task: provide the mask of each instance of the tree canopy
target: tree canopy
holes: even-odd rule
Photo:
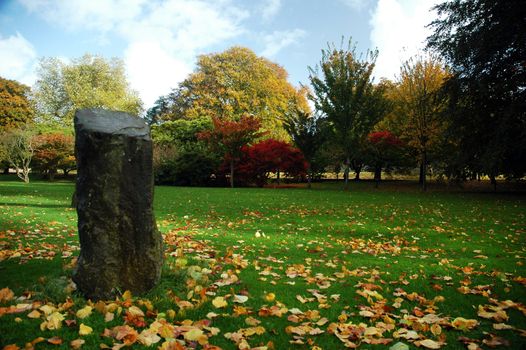
[[[390,126],[413,151],[417,158],[421,168],[420,179],[423,189],[426,189],[425,176],[427,172],[426,168],[429,160],[429,153],[435,151],[443,141],[447,123],[443,115],[446,104],[446,100],[441,92],[442,87],[449,75],[438,58],[431,55],[427,57],[418,56],[405,62],[401,68],[401,72],[395,87],[390,95],[393,99],[393,111],[390,115]]]
[[[452,68],[453,75],[446,87],[450,96],[452,121],[451,132],[458,146],[458,162],[461,168],[466,165],[474,172],[487,174],[493,178],[499,174],[520,177],[526,172],[526,30],[526,8],[521,0],[500,1],[488,0],[454,0],[441,3],[435,7],[440,17],[429,25],[435,31],[428,39],[428,47],[440,53]]]
[[[19,127],[33,120],[34,110],[28,98],[30,88],[27,86],[14,80],[11,80],[0,77],[0,130],[5,130]]]
[[[357,54],[354,46],[350,40],[348,46],[337,49],[334,45],[329,45],[327,49],[322,50],[322,58],[319,65],[315,69],[309,68],[310,74],[309,78],[313,87],[312,98],[317,109],[326,115],[331,126],[335,145],[341,149],[344,155],[346,188],[348,183],[349,166],[352,161],[359,157],[359,148],[372,128],[384,114],[385,100],[383,94],[383,89],[381,85],[374,85],[372,75],[378,51],[368,51],[365,56]]]
[[[136,116],[142,111],[142,103],[137,93],[130,88],[126,78],[124,64],[122,60],[115,58],[108,60],[102,57],[87,54],[67,64],[56,58],[43,58],[38,69],[38,78],[33,89],[33,97],[35,101],[38,118],[44,122],[52,122],[68,126],[72,125],[74,113],[79,108],[97,107],[124,111]]]
[[[268,132],[269,137],[280,139],[289,139],[283,128],[283,118],[293,108],[309,109],[306,99],[301,89],[294,88],[287,80],[288,75],[284,68],[262,57],[257,56],[254,52],[247,48],[241,47],[233,47],[223,52],[199,56],[196,70],[167,96],[157,101],[155,109],[160,111],[162,115],[158,118],[150,115],[150,119],[191,119],[206,116],[219,119],[238,120],[245,114],[253,115],[261,120],[262,128]],[[153,109],[151,114],[156,115]]]

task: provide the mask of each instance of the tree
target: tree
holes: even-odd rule
[[[199,140],[198,135],[200,133],[212,129],[212,120],[209,118],[199,118],[191,120],[185,120],[181,119],[172,121],[167,121],[161,124],[154,124],[152,127],[152,138],[154,142],[154,172],[156,183],[163,184],[190,185],[205,185],[209,183],[211,175],[217,168],[221,161],[223,155],[210,151],[203,140]]]
[[[374,167],[374,174],[375,186],[378,187],[378,185],[381,180],[381,175],[382,169],[389,165],[390,163],[395,162],[400,156],[403,144],[401,140],[389,131],[377,131],[369,134],[367,138],[368,140],[368,147],[369,163]]]
[[[74,153],[74,136],[57,133],[37,135],[34,139],[34,151],[33,162],[35,170],[37,170],[48,179],[52,180],[60,168],[64,173],[66,175],[77,166]]]
[[[175,89],[169,96],[167,104],[170,112],[162,114],[163,119],[191,119],[204,116],[237,121],[245,114],[256,115],[260,119],[262,128],[268,132],[269,137],[286,140],[288,136],[283,128],[283,117],[291,110],[299,106],[303,109],[308,110],[306,99],[300,90],[296,90],[287,80],[287,72],[279,65],[257,55],[249,49],[241,47],[233,47],[221,53],[198,56],[197,69]]]
[[[207,141],[212,148],[220,149],[225,155],[225,159],[230,163],[230,187],[234,188],[234,164],[240,157],[242,153],[242,147],[248,144],[252,141],[265,134],[260,131],[261,125],[260,121],[255,117],[248,115],[243,115],[238,121],[234,121],[212,117],[213,129],[209,131],[205,131],[198,134],[199,138]]]
[[[15,169],[17,176],[26,183],[29,183],[29,176],[31,160],[34,152],[33,139],[33,133],[31,129],[25,127],[20,129],[10,129],[9,131],[5,131],[0,134],[0,148],[5,149],[5,156],[11,167]]]
[[[278,174],[282,172],[289,176],[297,176],[304,175],[307,168],[307,163],[300,150],[285,142],[272,139],[266,139],[249,146],[242,147],[242,155],[236,165],[236,172],[241,179],[247,183],[254,183],[262,188],[266,184],[271,173]]]
[[[334,145],[341,148],[344,158],[345,189],[348,189],[349,168],[352,161],[359,161],[360,146],[364,141],[368,133],[383,115],[385,103],[383,96],[383,87],[379,85],[375,86],[372,81],[372,74],[378,51],[368,51],[365,56],[358,55],[350,40],[347,48],[336,49],[334,45],[329,45],[327,50],[322,50],[322,58],[319,65],[316,69],[309,68],[310,73],[309,78],[313,87],[313,93],[312,98],[317,109],[325,114],[332,128]]]
[[[32,122],[34,111],[28,97],[30,89],[29,87],[16,81],[5,79],[0,76],[0,130],[6,130],[23,126],[24,124]]]
[[[522,177],[526,171],[526,34],[526,8],[523,2],[518,0],[503,1],[481,0],[456,0],[443,2],[435,7],[440,17],[429,25],[435,31],[428,39],[428,47],[438,52],[452,68],[452,75],[445,87],[450,97],[450,107],[449,114],[453,117],[449,131],[454,143],[457,145],[459,160],[474,172],[488,174],[496,186],[495,177],[501,173],[511,177]]]
[[[394,109],[391,115],[391,124],[392,128],[405,144],[411,148],[417,157],[420,168],[420,181],[422,190],[426,191],[427,185],[426,176],[430,153],[436,150],[442,141],[447,124],[443,116],[444,111],[447,101],[441,93],[442,86],[449,75],[438,58],[431,55],[427,57],[419,56],[406,61],[401,68],[401,72],[394,93]]]
[[[299,149],[302,153],[307,161],[307,170],[308,188],[311,188],[311,183],[316,166],[317,156],[322,146],[327,140],[327,123],[326,119],[300,110],[295,113],[285,120],[285,128],[289,134],[293,142]]]
[[[136,92],[131,90],[126,80],[124,64],[122,60],[115,58],[107,60],[102,57],[87,54],[79,58],[72,60],[71,64],[66,64],[56,58],[45,58],[41,60],[38,72],[38,78],[33,89],[33,98],[35,102],[37,115],[42,122],[50,122],[68,126],[72,125],[75,111],[80,108],[96,107],[124,111],[136,116],[142,111],[142,104]]]

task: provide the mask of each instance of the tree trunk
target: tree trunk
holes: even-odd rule
[[[5,169],[4,167],[3,173],[4,175],[8,175],[9,174],[9,170],[10,168],[8,165]]]
[[[311,187],[312,177],[312,171],[310,167],[309,167],[307,171],[307,175],[308,189],[311,189],[312,185]]]
[[[345,184],[344,189],[347,191],[349,188],[349,177],[350,165],[350,161],[348,157],[345,161],[344,166],[344,180]]]
[[[493,185],[494,192],[498,191],[497,190],[497,184],[496,177],[494,175],[490,175],[490,181],[491,185]]]
[[[375,188],[378,188],[379,184],[381,180],[381,173],[382,167],[377,165],[375,168],[374,178],[375,182]]]
[[[427,154],[425,150],[424,150],[422,154],[421,167],[421,187],[422,191],[426,191],[427,189],[426,173],[427,171]]]
[[[230,161],[230,187],[233,188],[234,188],[234,161],[232,158]]]
[[[277,184],[279,187],[280,183],[280,171],[281,170],[277,169]]]
[[[353,167],[354,172],[355,170],[355,181],[359,181],[360,179],[360,174],[363,167],[363,166],[358,164],[354,164]]]

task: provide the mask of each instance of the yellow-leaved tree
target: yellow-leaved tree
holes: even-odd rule
[[[287,81],[288,74],[283,67],[263,57],[258,56],[248,48],[240,47],[233,47],[223,52],[198,56],[197,68],[170,94],[159,99],[157,103],[163,105],[161,116],[155,116],[156,121],[163,120],[192,119],[205,116],[220,119],[236,121],[246,114],[255,116],[261,121],[262,127],[269,137],[282,140],[289,140],[289,136],[283,128],[283,122],[286,115],[297,109],[308,111],[309,107],[303,89],[297,89]]]

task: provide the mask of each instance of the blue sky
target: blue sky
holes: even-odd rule
[[[308,66],[315,66],[321,57],[321,50],[330,42],[340,43],[342,36],[353,38],[360,53],[377,47],[380,52],[375,73],[376,77],[394,78],[402,61],[417,53],[429,32],[425,27],[435,16],[429,10],[437,0],[173,0],[0,0],[0,76],[18,80],[29,85],[34,84],[39,57],[52,56],[67,60],[88,53],[122,58],[126,64],[129,83],[139,92],[148,109],[159,95],[166,94],[193,70],[197,55],[222,51],[234,45],[245,46],[281,65],[289,72],[289,81],[296,86],[308,83]]]

